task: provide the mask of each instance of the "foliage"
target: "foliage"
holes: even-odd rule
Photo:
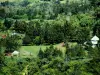
[[[31,40],[29,36],[28,35],[25,35],[24,39],[23,37],[23,45],[25,45],[30,44]]]
[[[19,49],[21,45],[20,38],[19,36],[15,35],[9,36],[9,35],[3,40],[5,40],[4,44],[5,43],[4,45],[6,48],[5,52],[13,52],[14,50],[18,50]]]
[[[26,25],[28,24],[24,21],[17,21],[17,19],[14,26],[14,30],[17,32],[21,33],[25,33],[27,26]]]
[[[5,64],[4,50],[3,50],[1,46],[0,49],[0,72],[2,68]]]
[[[8,29],[12,26],[14,22],[13,19],[7,18],[6,18],[4,22],[4,26]]]
[[[22,58],[19,62],[19,60],[15,61],[15,59],[13,59],[9,58],[9,62],[6,61],[6,65],[4,66],[3,67],[1,71],[1,74],[10,75],[10,74],[14,74],[18,75],[22,74],[22,70],[24,69],[27,64],[26,60],[24,58],[23,60],[25,61],[22,61]],[[7,59],[7,58],[6,57],[6,59]]]
[[[100,75],[100,54],[99,50],[100,50],[98,44],[96,48],[91,47],[90,39],[93,35],[97,35],[100,39],[100,5],[100,0],[23,0],[19,1],[21,0],[14,1],[16,0],[10,0],[14,2],[6,1],[0,2],[0,53],[0,75],[21,75],[21,71],[22,72],[25,70],[26,75]],[[31,49],[35,54],[36,52],[35,56],[38,52],[38,56],[39,57],[31,59],[23,61],[22,62],[20,58],[14,60],[14,58],[10,60],[10,59],[7,60],[4,55],[4,52],[12,52],[15,50],[19,50],[20,46],[22,45],[20,41],[23,41],[23,45],[27,46],[27,45],[33,45],[33,44],[37,45],[46,44],[44,45],[51,44],[55,44],[63,42],[67,43],[66,46],[66,53],[64,57],[62,51],[57,48],[55,48],[51,45],[48,49],[47,47],[46,50],[42,50],[40,47],[39,54],[37,49],[37,52],[34,45],[34,49],[33,50],[31,46],[29,46],[31,48],[27,49],[31,52]],[[74,43],[72,42],[77,42],[77,46],[72,46],[68,45],[69,42]],[[18,36],[17,34],[22,35],[21,34],[25,35],[24,39],[19,39],[22,37]],[[15,35],[10,34],[14,31],[13,30],[18,33]],[[84,41],[90,42],[84,45]],[[1,37],[5,34],[4,38]],[[5,49],[1,49],[2,46]],[[40,46],[35,46],[38,47]]]
[[[61,57],[55,56],[57,55],[53,55],[51,54],[53,53],[49,51],[50,48],[51,50],[52,51],[52,47],[53,49],[52,45],[49,49],[48,47],[48,51],[46,48],[46,51],[42,52],[40,48],[40,50],[39,55],[38,53],[39,59],[35,59],[35,62],[32,62],[28,67],[28,75],[37,74],[35,75],[39,74],[48,75],[54,74],[54,75],[58,74],[58,75],[62,74],[63,75],[68,75],[66,74],[70,75],[74,74],[81,75],[85,75],[83,74],[88,75],[93,75],[92,72],[90,72],[87,68],[87,63],[85,63],[86,61],[82,63],[83,60],[80,60],[80,61],[75,59],[71,61],[67,61],[65,60]],[[48,56],[43,58],[43,53],[47,52],[45,53],[49,55],[45,55]],[[80,54],[81,51],[80,50],[78,54]],[[80,57],[79,55],[78,57]],[[50,56],[49,54],[50,53]]]
[[[57,57],[58,56],[62,57],[62,52],[59,50],[58,50],[51,45],[50,48],[45,48],[47,49],[43,52],[42,53],[41,48],[38,55],[40,58],[46,58],[51,59],[53,57]]]

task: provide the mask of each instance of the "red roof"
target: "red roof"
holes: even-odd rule
[[[1,38],[6,38],[8,36],[4,35],[0,35]]]

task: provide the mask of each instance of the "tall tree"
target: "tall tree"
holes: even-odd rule
[[[14,20],[10,18],[5,18],[4,22],[4,26],[8,29],[14,24]]]

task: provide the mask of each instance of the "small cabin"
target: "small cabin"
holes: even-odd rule
[[[95,45],[98,43],[99,39],[96,35],[91,39],[92,44],[96,44]]]

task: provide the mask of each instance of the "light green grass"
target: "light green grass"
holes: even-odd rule
[[[27,55],[30,56],[30,53],[33,57],[37,57],[37,55],[40,49],[40,47],[43,51],[46,50],[46,47],[50,47],[50,45],[43,45],[39,46],[33,45],[35,46],[23,46],[20,48],[21,56],[25,55],[23,56],[27,57]],[[62,52],[64,57],[65,55],[66,48],[61,46],[61,42],[60,44],[53,45],[54,47],[55,48],[60,49]],[[76,45],[78,43],[69,43],[71,47]]]
[[[42,50],[45,50],[47,46],[40,46],[42,47],[38,46],[22,46],[20,50],[22,52],[26,51],[30,53],[32,53],[32,55],[36,57],[41,47]]]
[[[38,51],[39,53],[40,47],[43,51],[47,48],[45,47],[49,47],[51,45],[48,45],[44,46],[46,45],[43,45],[39,46],[23,46],[20,48],[20,52],[23,54],[25,52],[27,52],[29,55],[30,53],[35,57],[37,57]],[[62,48],[58,48],[63,52],[64,55],[65,51],[65,47],[60,47]],[[60,45],[58,44],[56,45],[54,45],[54,47],[58,47]]]

